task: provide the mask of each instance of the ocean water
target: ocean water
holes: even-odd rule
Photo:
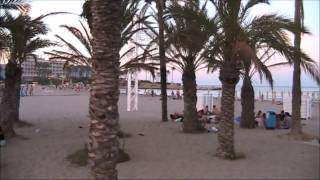
[[[269,86],[254,86],[255,95],[255,99],[260,99],[261,96],[263,96],[263,99],[267,100],[271,100],[275,97],[275,100],[282,100],[283,96],[291,96],[292,88],[293,87],[285,86],[280,86],[274,87],[273,91]],[[311,100],[320,101],[320,91],[319,87],[302,87],[302,94],[310,97]],[[221,95],[221,90],[197,90],[197,95],[201,95],[208,94],[212,95],[214,97],[220,97]],[[241,96],[241,86],[236,86],[236,98],[240,98]],[[151,89],[139,89],[139,94],[143,95],[141,94],[151,93]],[[161,90],[159,89],[155,89],[153,90],[156,96],[161,94]],[[171,96],[172,91],[176,94],[177,90],[167,90],[167,96]],[[121,93],[126,93],[126,89],[121,89]],[[180,90],[180,94],[183,94],[182,90]]]

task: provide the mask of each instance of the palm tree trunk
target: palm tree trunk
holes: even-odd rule
[[[234,146],[234,113],[235,91],[235,87],[239,79],[239,72],[236,68],[236,65],[228,61],[223,64],[220,70],[219,78],[222,83],[222,87],[221,108],[221,119],[219,124],[218,139],[218,143],[219,143],[216,154],[219,157],[230,159],[232,159],[236,157]]]
[[[187,66],[183,73],[182,77],[183,85],[184,106],[183,117],[184,115],[183,124],[183,131],[186,133],[195,133],[200,131],[204,129],[201,125],[200,121],[198,119],[197,111],[196,107],[197,99],[196,91],[197,93],[196,85],[196,81],[195,70],[192,66]]]
[[[15,133],[13,127],[15,121],[16,123],[19,119],[19,115],[20,85],[22,70],[15,64],[10,61],[9,62],[6,67],[5,72],[5,87],[3,91],[3,96],[1,100],[0,123],[1,126],[6,135],[10,137],[15,135]]]
[[[119,119],[118,107],[119,91],[119,77],[120,71],[119,64],[119,52],[121,45],[120,25],[121,9],[120,11],[121,1],[107,0],[93,0],[91,8],[92,12],[92,33],[94,42],[93,45],[93,70],[89,104],[90,124],[89,128],[88,159],[91,171],[95,179],[117,179],[116,163],[119,150],[119,143],[117,135],[119,127],[118,121]]]
[[[301,80],[300,78],[301,74],[300,63],[300,59],[299,55],[296,55],[294,62],[293,80],[292,95],[292,126],[291,131],[292,135],[296,136],[302,134],[301,119]],[[295,0],[295,16],[294,20],[297,25],[299,26],[303,25],[301,23],[301,13],[302,7],[303,5],[302,0]],[[301,40],[301,36],[300,32],[296,32],[294,36],[294,47],[298,49],[300,49]]]
[[[159,48],[160,64],[160,68],[161,84],[161,88],[162,116],[162,121],[166,122],[167,120],[168,122],[167,116],[168,118],[167,111],[167,84],[166,65],[165,53],[164,40],[164,28],[163,11],[165,4],[165,0],[156,0],[156,4],[158,11],[157,16],[158,14],[159,33]]]
[[[245,76],[242,87],[241,92],[241,101],[242,109],[241,116],[240,127],[245,128],[255,128],[254,106],[255,101],[254,100],[254,90],[249,76]]]

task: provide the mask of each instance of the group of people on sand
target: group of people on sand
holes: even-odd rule
[[[171,98],[175,100],[183,99],[182,98],[182,97],[180,93],[180,90],[177,90],[175,95],[174,91],[171,91]]]
[[[198,111],[197,110],[198,119],[205,128],[206,124],[215,123],[215,124],[219,123],[221,114],[220,110],[218,109],[216,105],[213,105],[212,110],[213,111],[209,111],[209,107],[208,106],[204,106],[206,107],[202,109]],[[176,113],[170,114],[170,116],[171,120],[177,122],[183,122],[183,118],[184,118],[182,113],[174,112]]]
[[[285,112],[283,110],[278,114],[276,116],[276,129],[289,129],[291,127],[292,119],[290,114],[291,113]],[[256,127],[265,128],[266,128],[266,122],[267,118],[266,117],[266,113],[264,113],[260,110],[259,110],[255,117]]]
[[[34,86],[33,84],[28,84],[24,85],[21,85],[20,90],[20,96],[33,96],[33,92]]]

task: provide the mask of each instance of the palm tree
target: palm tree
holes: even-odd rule
[[[27,0],[0,0],[0,12],[1,14],[1,10],[17,10],[22,13],[27,13],[29,11],[30,5],[25,1]]]
[[[255,128],[256,126],[254,113],[255,107],[255,100],[254,89],[252,85],[252,78],[255,74],[259,73],[261,82],[262,80],[263,75],[268,82],[271,88],[273,89],[273,80],[272,75],[270,71],[271,68],[283,65],[290,65],[286,62],[283,62],[271,64],[267,65],[267,63],[276,53],[277,52],[269,53],[273,49],[269,48],[259,57],[259,59],[257,55],[257,59],[262,62],[260,63],[255,63],[258,65],[256,65],[251,61],[247,61],[243,62],[243,68],[240,73],[243,80],[243,84],[241,90],[241,104],[242,108],[241,115],[240,127],[245,128]],[[256,47],[252,47],[253,50]],[[264,50],[259,50],[262,51]]]
[[[159,53],[160,67],[161,83],[161,87],[162,115],[162,121],[164,122],[168,121],[167,102],[167,85],[166,66],[165,52],[164,39],[164,22],[163,11],[165,8],[165,0],[156,0],[156,6],[158,11],[157,16],[159,28],[159,39],[158,37],[159,43]]]
[[[85,23],[84,25],[80,20],[81,30],[73,26],[61,25],[61,27],[67,30],[78,42],[77,44],[72,44],[74,43],[69,42],[59,35],[54,35],[59,41],[62,46],[66,48],[62,49],[56,49],[44,53],[49,55],[51,60],[57,59],[60,60],[65,60],[66,66],[76,66],[74,65],[86,66],[92,68],[92,62],[93,50],[92,48],[93,40],[89,30],[87,29]],[[121,75],[125,75],[129,70],[132,71],[146,70],[153,74],[156,69],[156,63],[149,62],[145,62],[146,58],[146,53],[140,54],[130,59],[127,58],[127,55],[131,53],[135,49],[131,48],[122,53],[121,58],[120,71]]]
[[[234,142],[234,122],[233,124],[234,110],[235,87],[239,80],[240,69],[235,46],[238,40],[238,36],[240,32],[240,26],[238,20],[238,16],[240,9],[241,4],[241,0],[229,1],[219,1],[211,0],[216,8],[218,17],[220,18],[221,23],[221,27],[223,30],[224,35],[224,39],[221,48],[221,54],[223,61],[221,61],[219,78],[222,84],[221,111],[221,117],[220,126],[218,134],[218,146],[216,155],[220,157],[229,158],[235,157]],[[219,37],[215,40],[218,41]],[[218,48],[215,45],[214,48]]]
[[[3,19],[6,14],[7,13],[2,13],[3,9],[4,11],[13,10],[17,10],[21,13],[29,12],[28,11],[30,6],[29,5],[25,0],[0,0],[0,16],[2,16],[1,18]],[[9,40],[8,40],[9,38],[6,32],[0,23],[0,53],[2,53],[3,48],[6,48],[6,44],[7,44]]]
[[[19,95],[21,80],[22,70],[21,65],[28,57],[33,58],[37,61],[37,56],[33,53],[38,49],[55,45],[48,40],[40,38],[39,35],[45,35],[48,31],[46,26],[41,19],[47,15],[41,16],[35,19],[31,19],[31,17],[22,15],[15,17],[8,13],[0,19],[0,24],[10,32],[9,36],[10,41],[8,47],[9,57],[5,72],[6,79],[5,80],[5,87],[2,100],[1,101],[1,124],[4,128],[5,133],[10,136],[10,135],[14,135],[13,127],[13,123],[19,121],[19,113],[20,95]]]
[[[298,54],[294,60],[293,83],[292,90],[292,121],[291,134],[294,136],[301,136],[303,132],[302,133],[301,119],[300,121],[301,115],[301,94],[302,96],[301,89],[301,73],[300,62],[301,60]],[[298,27],[299,26],[303,26],[304,14],[303,5],[303,1],[301,0],[295,0],[295,9],[294,20]],[[300,49],[301,41],[301,32],[298,32],[294,34],[294,47],[298,49]]]
[[[208,44],[212,35],[216,33],[215,22],[215,18],[210,18],[208,15],[205,6],[207,5],[200,6],[199,1],[190,1],[183,6],[176,2],[174,2],[167,8],[169,13],[170,21],[165,22],[165,28],[166,34],[165,39],[166,55],[168,60],[175,65],[180,72],[182,72],[183,89],[184,99],[184,112],[183,131],[187,133],[192,133],[201,131],[203,129],[198,118],[196,106],[197,98],[196,91],[197,93],[196,84],[196,71],[205,67],[207,54],[208,54]]]
[[[119,69],[119,53],[121,45],[121,26],[120,22],[121,12],[121,2],[112,0],[92,0],[92,4],[91,8],[92,12],[92,28],[91,30],[93,38],[93,55],[92,59],[93,69],[92,81],[90,95],[89,111],[90,117],[89,141],[88,146],[88,154],[91,171],[95,179],[117,179],[116,163],[119,150],[119,142],[117,137],[119,116],[118,110],[119,88],[119,77],[120,73]]]
[[[152,8],[154,20],[157,21],[158,27],[158,32],[154,32],[157,36],[158,53],[158,57],[160,64],[160,72],[161,92],[161,96],[162,116],[162,121],[167,123],[168,119],[167,100],[167,79],[166,72],[167,70],[166,63],[167,65],[165,52],[166,52],[165,46],[164,33],[164,25],[165,21],[164,16],[164,12],[166,9],[166,0],[145,0],[146,4],[150,4],[155,1],[157,12],[150,6]],[[148,5],[144,7],[148,8]]]
[[[316,81],[319,86],[320,82],[320,77],[319,68],[315,62],[310,59],[306,60],[303,53],[302,54],[297,51],[293,59],[293,68],[294,66],[293,75],[292,100],[292,127],[290,133],[293,137],[301,138],[303,134],[301,123],[301,94],[302,96],[301,89],[301,66],[304,71],[311,75],[312,78]],[[304,17],[303,0],[295,0],[295,9],[294,20],[295,24],[299,27],[304,27],[304,22],[303,24]],[[296,31],[294,34],[294,47],[298,50],[300,50],[301,40],[301,35],[302,31]]]
[[[234,124],[233,122],[235,86],[239,80],[240,70],[244,67],[248,70],[253,63],[262,78],[263,73],[267,79],[271,83],[271,74],[266,71],[266,67],[263,63],[257,56],[258,51],[263,51],[270,48],[283,56],[291,63],[295,53],[299,54],[303,57],[305,64],[309,65],[310,69],[314,70],[314,62],[304,52],[299,52],[290,45],[287,35],[284,30],[291,32],[301,31],[307,33],[306,29],[297,27],[292,21],[283,17],[273,14],[253,18],[251,22],[247,20],[249,10],[257,4],[262,3],[269,3],[265,0],[249,0],[245,6],[242,6],[240,0],[234,1],[221,1],[211,0],[217,11],[217,16],[219,20],[219,25],[221,34],[215,37],[212,46],[212,54],[210,60],[214,68],[220,67],[220,73],[219,78],[222,84],[221,112],[222,112],[218,137],[219,146],[217,150],[217,156],[228,158],[236,158],[234,147]],[[249,79],[247,78],[244,84],[247,84]],[[315,72],[308,71],[312,74]]]

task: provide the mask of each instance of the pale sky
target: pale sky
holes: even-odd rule
[[[302,42],[302,49],[313,59],[319,63],[319,33],[320,35],[319,26],[319,12],[320,0],[304,0],[305,22],[305,26],[311,31],[312,35],[304,36]],[[32,17],[36,17],[42,14],[45,14],[50,12],[65,11],[77,14],[80,14],[84,0],[33,0],[31,4],[32,8],[30,13]],[[267,13],[277,13],[293,19],[294,9],[294,0],[271,0],[271,5],[259,5],[252,9],[252,15],[259,15]],[[49,26],[52,31],[50,34],[51,38],[54,34],[58,34],[64,37],[68,36],[67,32],[58,27],[63,24],[79,26],[79,18],[74,15],[56,15],[54,16],[48,17],[44,20]],[[282,67],[272,70],[272,73],[275,80],[275,86],[292,86],[292,68],[288,67]],[[211,74],[207,74],[205,70],[197,73],[197,84],[206,85],[220,85],[218,78],[218,72]],[[302,74],[302,85],[306,87],[317,87],[316,83],[311,80],[308,76]],[[181,82],[181,74],[175,70],[173,80],[175,82]],[[140,79],[146,79],[146,73],[140,73]],[[259,79],[254,80],[254,84],[261,85]],[[171,73],[168,77],[168,82],[171,82]],[[72,41],[72,37],[68,40]]]

